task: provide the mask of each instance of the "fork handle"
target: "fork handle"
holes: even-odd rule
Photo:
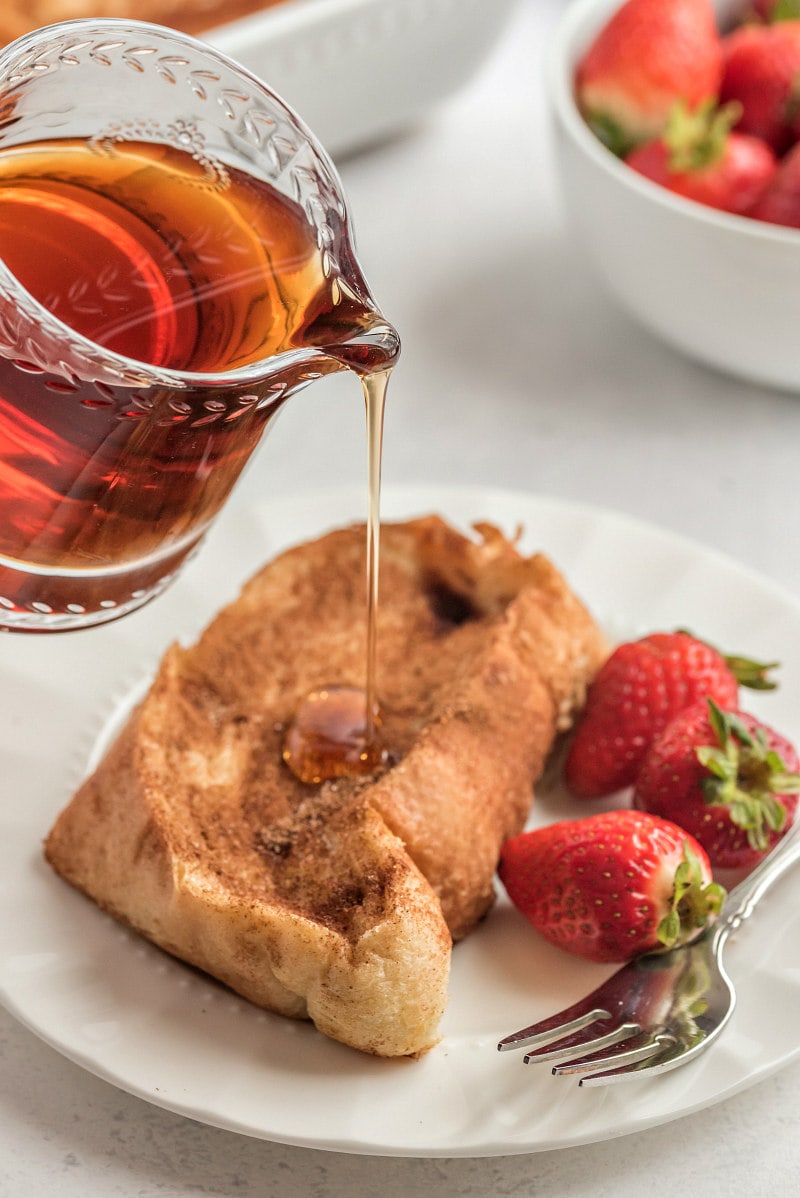
[[[800,813],[792,827],[771,852],[736,886],[730,892],[723,907],[722,916],[717,925],[718,934],[723,937],[740,926],[751,914],[766,891],[800,859]]]

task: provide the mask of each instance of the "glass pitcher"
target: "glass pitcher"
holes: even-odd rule
[[[349,368],[365,378],[389,371],[400,350],[397,333],[381,316],[355,258],[347,209],[333,164],[295,114],[259,80],[212,48],[171,30],[133,20],[91,19],[64,22],[25,36],[0,52],[0,630],[58,631],[91,626],[129,613],[162,591],[203,537],[269,423],[291,395],[326,373]]]

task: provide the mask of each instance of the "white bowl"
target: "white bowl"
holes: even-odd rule
[[[800,391],[800,232],[723,213],[679,197],[632,171],[605,148],[584,123],[574,100],[573,83],[576,61],[622,0],[575,0],[563,17],[550,50],[547,84],[555,123],[555,153],[565,206],[571,221],[601,279],[623,307],[643,325],[688,356],[751,382]],[[721,23],[737,10],[736,0],[718,0],[716,6]]]
[[[359,149],[411,125],[465,84],[487,57],[519,0],[288,0],[284,3],[201,35],[255,73],[299,114],[330,153],[335,155]]]

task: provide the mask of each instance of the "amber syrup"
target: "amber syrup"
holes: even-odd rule
[[[365,667],[365,685],[364,689],[332,684],[313,690],[299,706],[284,738],[283,760],[302,782],[314,784],[344,776],[356,776],[375,772],[384,758],[384,748],[381,742],[376,663],[379,577],[380,496],[383,425],[386,393],[390,370],[361,375],[366,408],[368,497],[366,571],[367,651]]]

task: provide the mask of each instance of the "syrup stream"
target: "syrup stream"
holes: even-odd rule
[[[368,502],[366,530],[366,655],[364,688],[340,685],[327,685],[314,690],[306,696],[297,709],[285,733],[282,755],[285,763],[302,782],[315,785],[336,778],[369,774],[379,766],[384,756],[379,730],[380,716],[377,694],[377,629],[379,576],[381,465],[385,400],[391,366],[379,371],[358,371],[364,394],[366,415]]]
[[[378,597],[379,593],[380,507],[382,449],[386,392],[391,368],[361,376],[366,408],[368,493],[366,573],[367,599],[367,644],[364,735],[367,749],[376,742],[376,721],[378,713],[376,665]]]

